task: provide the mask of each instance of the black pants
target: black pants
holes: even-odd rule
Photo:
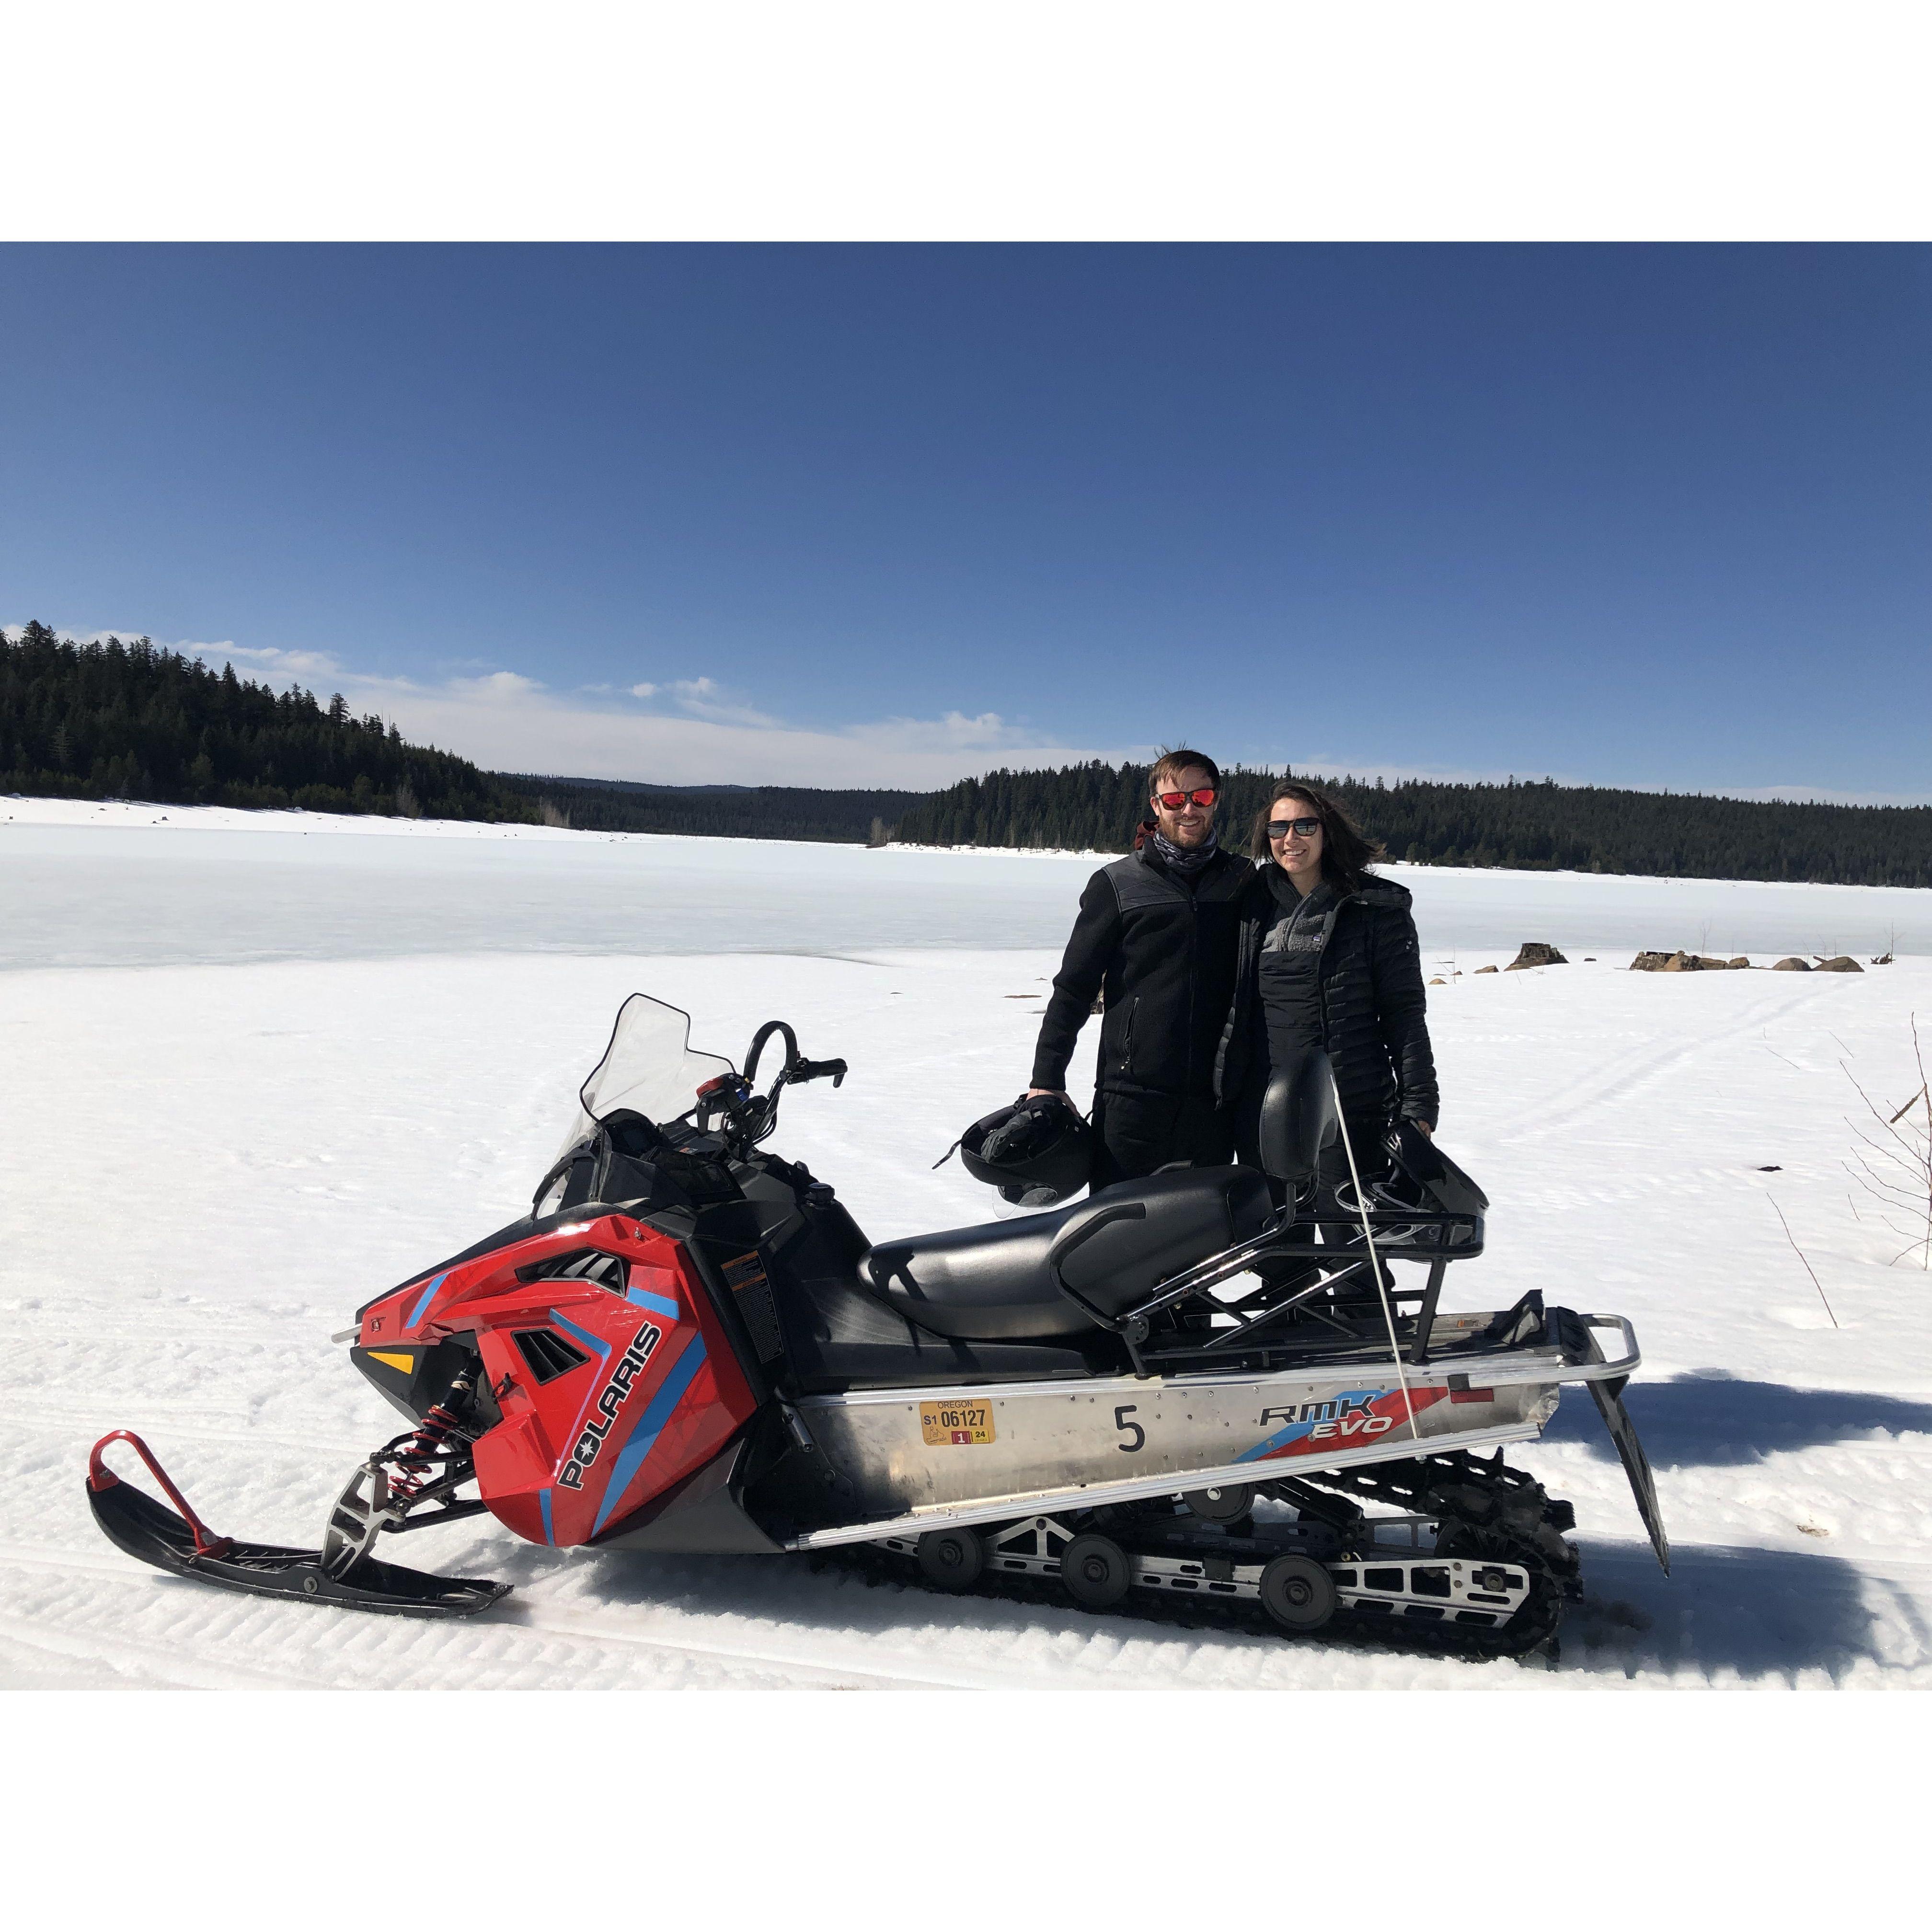
[[[1226,1118],[1210,1097],[1175,1097],[1103,1092],[1096,1096],[1091,1123],[1101,1145],[1092,1184],[1096,1189],[1120,1180],[1141,1178],[1177,1161],[1202,1166],[1229,1165],[1234,1161],[1232,1136]]]
[[[1359,1219],[1337,1201],[1337,1190],[1352,1179],[1348,1153],[1339,1136],[1318,1157],[1312,1197],[1304,1202],[1303,1212],[1310,1220],[1348,1224],[1322,1228],[1318,1238],[1323,1247],[1360,1246]],[[1245,1165],[1261,1167],[1258,1127],[1261,1094],[1256,1082],[1233,1111],[1233,1132],[1237,1158]],[[1357,1163],[1365,1186],[1382,1177],[1388,1166],[1382,1127],[1360,1120],[1349,1123]],[[1275,1256],[1258,1264],[1254,1272],[1274,1285],[1290,1285],[1313,1276],[1306,1266],[1293,1258],[1292,1254]],[[1290,1249],[1316,1246],[1318,1234],[1312,1226],[1292,1230],[1286,1244]],[[1268,1184],[1277,1208],[1286,1204],[1286,1185],[1270,1175]]]

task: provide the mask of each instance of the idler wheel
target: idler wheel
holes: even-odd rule
[[[940,1588],[964,1590],[976,1580],[985,1567],[986,1546],[980,1532],[969,1526],[956,1526],[925,1533],[917,1541],[916,1558],[923,1576]]]
[[[1219,1525],[1227,1525],[1240,1520],[1250,1513],[1252,1500],[1251,1490],[1247,1486],[1222,1486],[1184,1492],[1181,1501],[1197,1518]]]
[[[1070,1594],[1083,1606],[1094,1610],[1109,1607],[1122,1599],[1130,1585],[1131,1571],[1128,1558],[1118,1543],[1105,1535],[1089,1532],[1076,1536],[1069,1543],[1060,1558],[1062,1578]]]
[[[1262,1570],[1258,1585],[1260,1599],[1269,1614],[1284,1628],[1304,1632],[1318,1629],[1328,1622],[1338,1604],[1338,1592],[1333,1579],[1322,1565],[1305,1556],[1284,1554],[1273,1559]]]

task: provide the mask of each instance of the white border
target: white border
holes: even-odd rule
[[[1923,95],[1932,14],[1894,0],[1668,0],[1550,5],[1546,0],[1381,0],[1373,7],[1239,0],[1184,8],[1166,0],[558,0],[540,10],[497,0],[338,0],[336,4],[96,2],[12,10],[0,46],[7,77],[0,236],[44,239],[1517,239],[1923,238],[1932,229]]]

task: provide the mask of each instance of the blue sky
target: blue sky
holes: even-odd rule
[[[935,784],[996,764],[1130,752],[1184,736],[1227,761],[1855,796],[1932,797],[1932,252],[1913,248],[12,248],[0,260],[0,622],[151,634],[395,716],[407,730],[497,766],[675,782]]]

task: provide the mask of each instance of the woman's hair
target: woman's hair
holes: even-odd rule
[[[1277,808],[1285,800],[1301,800],[1309,809],[1298,816],[1315,815],[1322,820],[1324,834],[1322,868],[1324,878],[1342,890],[1355,890],[1363,881],[1368,867],[1385,855],[1384,845],[1367,838],[1337,800],[1318,787],[1300,780],[1285,779],[1278,784],[1267,808],[1258,814],[1253,825],[1250,853],[1258,863],[1271,862],[1272,854],[1268,836],[1268,822],[1279,815]]]

